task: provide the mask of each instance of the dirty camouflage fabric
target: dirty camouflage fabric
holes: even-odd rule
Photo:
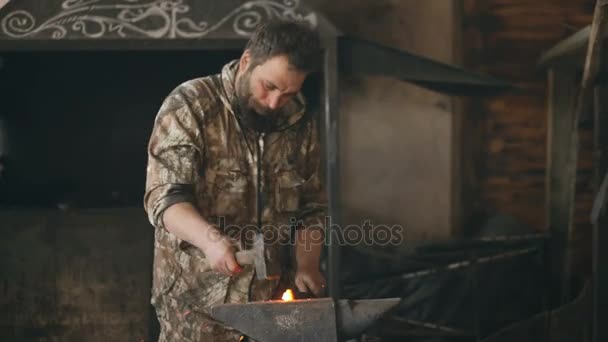
[[[234,85],[237,63],[233,61],[224,67],[221,74],[192,80],[179,85],[165,100],[157,116],[149,144],[146,189],[144,204],[151,223],[156,226],[152,297],[161,324],[163,339],[171,341],[214,341],[213,337],[224,336],[225,340],[238,337],[209,318],[209,309],[215,305],[230,302],[235,303],[270,299],[279,282],[254,280],[254,270],[250,267],[236,277],[229,277],[212,271],[201,251],[176,237],[163,228],[162,215],[165,209],[175,203],[189,201],[197,207],[205,219],[247,249],[251,232],[262,231],[268,241],[267,248],[273,248],[277,260],[270,260],[285,266],[285,253],[290,227],[295,222],[305,227],[322,229],[326,212],[325,196],[319,176],[320,152],[316,122],[306,110],[302,96],[295,97],[278,116],[274,130],[263,135],[242,124],[235,114],[236,102]]]

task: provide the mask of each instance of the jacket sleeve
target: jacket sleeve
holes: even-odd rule
[[[306,177],[303,185],[301,199],[301,204],[298,217],[298,221],[302,223],[302,228],[308,229],[311,228],[325,230],[327,211],[327,197],[325,188],[322,181],[321,148],[316,120],[311,118],[308,125],[308,140],[305,145],[306,169]]]
[[[181,85],[166,98],[156,118],[148,147],[148,164],[146,174],[146,188],[144,198],[144,207],[152,224],[156,227],[164,227],[162,217],[165,210],[171,205],[182,202],[188,202],[195,203],[195,188],[204,154],[202,128],[202,110],[196,111],[192,102],[194,89],[188,89],[188,85]]]

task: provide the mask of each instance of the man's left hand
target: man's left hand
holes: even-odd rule
[[[319,270],[318,271],[318,267],[299,267],[295,275],[295,284],[298,290],[303,293],[307,293],[311,292],[315,297],[319,297],[323,295],[325,291],[326,282],[323,276]]]

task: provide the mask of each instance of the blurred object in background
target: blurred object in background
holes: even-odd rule
[[[3,181],[6,175],[6,172],[9,154],[9,149],[8,130],[7,125],[4,118],[0,117],[0,181]]]

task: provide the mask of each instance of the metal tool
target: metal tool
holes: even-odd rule
[[[266,279],[276,279],[280,277],[281,272],[280,267],[271,254],[273,249],[266,249],[263,235],[258,233],[255,237],[251,249],[243,250],[236,252],[235,254],[237,262],[241,265],[254,265],[257,278],[261,280]]]
[[[240,304],[224,304],[214,307],[211,312],[212,317],[230,326],[253,339],[263,342],[305,341],[330,342],[355,338],[368,329],[383,316],[400,303],[401,298],[395,298],[364,300],[339,300],[335,302],[330,298],[304,300],[255,302]]]

